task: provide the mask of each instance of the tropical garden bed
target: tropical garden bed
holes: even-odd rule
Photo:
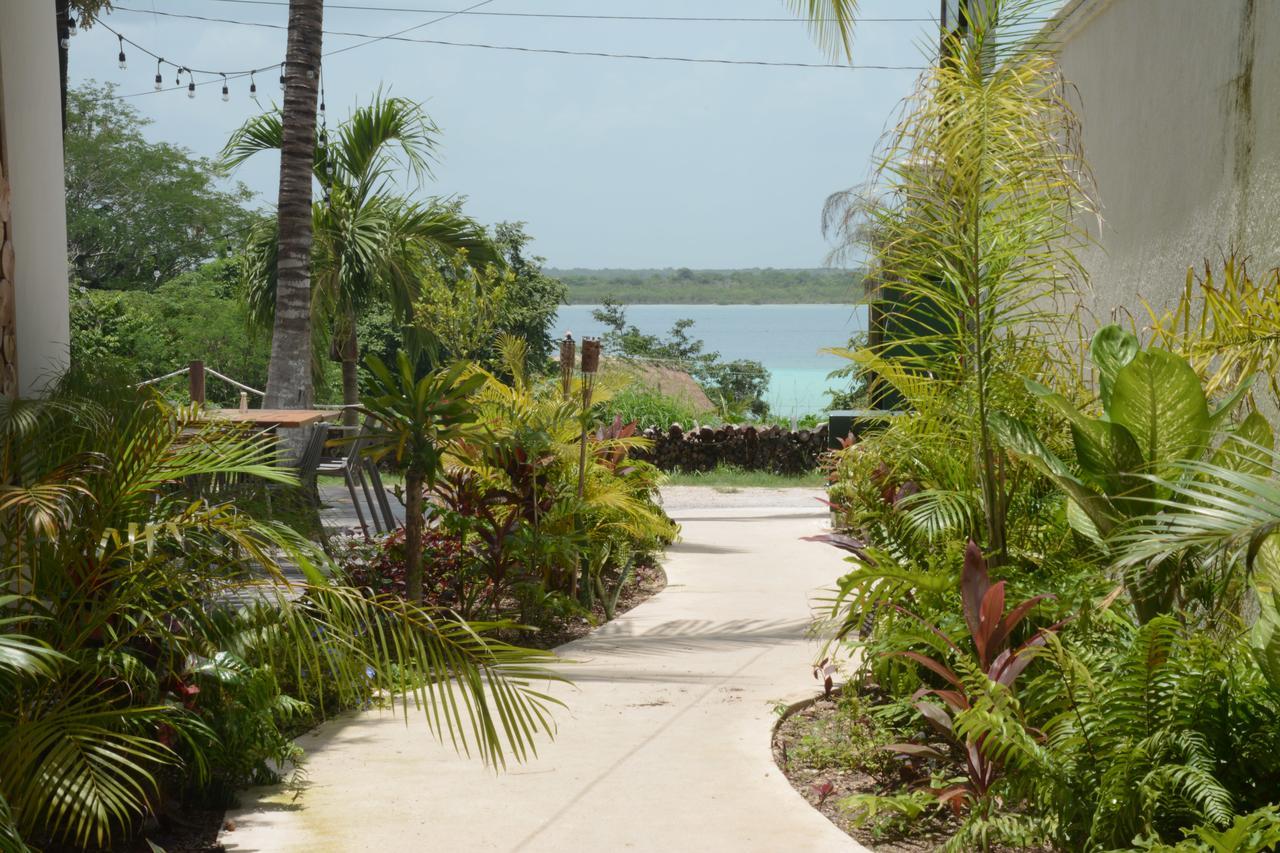
[[[834,455],[830,497],[840,531],[819,537],[847,552],[850,568],[823,603],[829,657],[848,654],[856,683],[878,685],[784,724],[779,745],[802,792],[842,821],[922,826],[944,850],[1264,851],[1280,845],[1280,455],[1271,418],[1279,399],[1280,270],[1256,281],[1234,257],[1188,278],[1182,297],[1169,311],[1150,307],[1146,321],[1082,329],[1074,308],[1087,276],[1075,253],[1090,239],[1080,223],[1098,209],[1069,92],[1028,0],[1003,0],[971,20],[969,33],[953,38],[886,140],[873,199],[854,191],[834,197],[827,211],[843,241],[872,251],[876,329],[869,346],[843,351],[881,398],[892,398],[905,414]]]

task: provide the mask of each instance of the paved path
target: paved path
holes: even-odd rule
[[[796,794],[770,758],[770,729],[774,704],[814,695],[815,685],[808,667],[815,649],[805,638],[811,592],[833,582],[843,567],[836,550],[799,539],[822,528],[826,516],[802,506],[723,506],[709,493],[704,506],[670,506],[683,528],[683,540],[671,548],[666,564],[670,584],[662,593],[591,635],[559,649],[574,686],[557,689],[568,707],[558,713],[558,738],[541,746],[539,758],[498,775],[433,743],[422,724],[376,713],[343,716],[304,737],[309,785],[298,799],[269,791],[244,796],[242,810],[228,815],[237,828],[221,836],[229,851],[566,851],[855,851],[862,850]]]

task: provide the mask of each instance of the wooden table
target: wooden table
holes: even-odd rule
[[[249,409],[244,411],[229,409],[208,409],[203,412],[212,421],[221,421],[252,424],[261,428],[301,428],[339,416],[342,411],[330,409]]]

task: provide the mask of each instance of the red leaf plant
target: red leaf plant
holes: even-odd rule
[[[1027,641],[1015,647],[1010,646],[1011,635],[1037,604],[1054,596],[1038,595],[1021,602],[1006,612],[1005,582],[991,583],[985,558],[979,546],[971,540],[966,548],[960,585],[965,619],[972,640],[978,666],[989,681],[1012,690],[1017,679],[1033,660],[1030,649],[1044,645],[1046,636],[1061,627],[1061,622],[1040,630]],[[930,725],[957,747],[964,757],[965,780],[934,791],[940,802],[947,803],[958,813],[967,802],[982,801],[1003,772],[1001,766],[986,754],[982,736],[960,742],[953,730],[954,716],[972,708],[971,694],[962,677],[943,661],[916,651],[896,651],[887,654],[912,660],[940,677],[948,686],[941,688],[922,688],[913,695],[913,705]],[[883,748],[913,758],[946,758],[942,752],[929,745],[896,742]],[[966,652],[939,628],[905,609],[898,609],[917,619],[959,656],[967,656]],[[923,699],[928,694],[938,697],[946,707]]]

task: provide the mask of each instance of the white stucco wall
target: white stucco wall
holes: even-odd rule
[[[54,4],[45,0],[0,0],[0,102],[3,106],[5,141],[11,190],[12,223],[15,264],[16,336],[20,395],[33,395],[45,381],[66,368],[69,349],[69,322],[64,171],[61,129],[59,77]]]
[[[1093,170],[1103,209],[1099,244],[1082,255],[1094,288],[1084,299],[1099,323],[1128,311],[1143,319],[1142,298],[1162,307],[1174,300],[1184,283],[1188,266],[1200,266],[1206,258],[1216,262],[1232,246],[1252,258],[1251,267],[1258,270],[1280,264],[1280,25],[1280,0],[1072,0],[1064,8],[1056,34],[1065,75],[1079,90],[1086,156]]]

